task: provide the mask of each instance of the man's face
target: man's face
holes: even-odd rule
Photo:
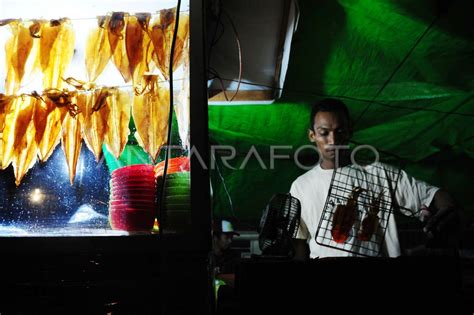
[[[335,112],[325,112],[319,111],[314,118],[313,130],[309,129],[309,137],[310,141],[315,143],[320,153],[322,160],[322,166],[328,168],[335,168],[335,163],[336,151],[334,146],[339,145],[346,145],[349,139],[350,133],[347,119],[345,119],[343,115]]]
[[[217,241],[217,245],[222,251],[229,249],[233,239],[233,234],[229,233],[223,233],[218,237]]]

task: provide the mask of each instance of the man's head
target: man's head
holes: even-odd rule
[[[346,106],[342,101],[335,99],[327,98],[313,105],[310,118],[310,124],[308,134],[310,141],[315,143],[320,153],[322,160],[321,166],[324,168],[335,168],[335,163],[336,151],[334,146],[341,145],[346,145],[351,135],[351,130],[349,112]]]
[[[213,242],[214,252],[219,254],[228,249],[229,249],[232,242],[234,235],[241,235],[235,231],[232,224],[230,220],[224,219],[214,219],[213,224]]]

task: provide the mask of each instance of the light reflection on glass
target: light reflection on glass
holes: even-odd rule
[[[33,190],[33,191],[30,195],[30,201],[33,203],[39,204],[40,203],[44,200],[44,196],[45,197],[43,193],[40,189],[37,188]]]

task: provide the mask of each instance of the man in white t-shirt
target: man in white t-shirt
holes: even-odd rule
[[[316,235],[328,194],[334,169],[340,167],[348,174],[355,174],[351,187],[360,186],[356,179],[359,171],[361,175],[367,170],[378,173],[377,180],[383,181],[379,186],[396,187],[393,201],[402,213],[409,214],[406,210],[418,216],[422,213],[421,208],[432,209],[424,213],[428,218],[424,230],[429,235],[434,235],[458,221],[458,216],[455,210],[455,203],[449,194],[420,180],[415,179],[402,170],[398,172],[392,172],[396,168],[380,163],[373,163],[360,171],[350,164],[350,150],[338,150],[338,146],[346,145],[351,135],[350,119],[347,107],[342,101],[334,99],[324,99],[313,106],[308,133],[310,141],[315,143],[320,155],[320,161],[315,167],[297,178],[292,184],[290,191],[291,195],[299,199],[301,203],[301,218],[297,236],[294,241],[295,251],[295,258],[301,260],[308,258],[345,256],[358,255],[350,250],[341,250],[334,246],[324,246],[315,239]],[[392,213],[385,223],[384,243],[380,251],[386,256],[395,257],[400,255],[400,248],[395,219]],[[347,240],[344,248],[351,248],[350,245],[357,242],[354,237]],[[371,256],[368,252],[359,253]],[[397,173],[397,176],[389,175]]]

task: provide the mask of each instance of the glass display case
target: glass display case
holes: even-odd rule
[[[44,268],[48,269],[53,279],[76,279],[74,287],[89,297],[82,289],[97,281],[109,287],[129,289],[128,293],[137,297],[142,290],[134,291],[129,281],[138,277],[146,296],[154,296],[160,289],[153,281],[171,285],[176,279],[163,280],[163,271],[175,268],[200,269],[190,278],[199,277],[201,283],[206,283],[205,262],[210,246],[209,177],[203,161],[208,161],[207,108],[203,56],[203,1],[197,1],[51,1],[46,4],[35,1],[0,0],[0,60],[4,66],[0,67],[0,240],[3,256],[8,258],[2,265],[5,286],[12,285],[19,289],[10,295],[21,296],[26,289],[50,287],[61,288],[62,284],[51,284],[43,278]],[[103,305],[125,294],[119,292],[106,298],[100,289],[98,304]],[[86,272],[92,260],[102,267],[92,275]],[[20,284],[23,269],[28,269],[29,284]],[[75,278],[80,269],[88,276],[79,281]],[[48,291],[47,295],[60,299],[56,291]],[[182,257],[191,257],[190,266]],[[173,300],[172,287],[167,294]]]
[[[132,233],[153,233],[159,231],[160,219],[166,221],[171,231],[183,229],[191,222],[190,205],[190,114],[189,1],[183,1],[178,17],[174,1],[148,1],[138,2],[120,1],[79,4],[73,11],[62,2],[47,8],[33,1],[20,7],[13,2],[3,1],[0,32],[0,46],[4,47],[0,56],[6,65],[0,69],[1,86],[0,129],[0,235],[19,236],[38,235],[128,235]],[[175,48],[171,55],[172,43]]]

